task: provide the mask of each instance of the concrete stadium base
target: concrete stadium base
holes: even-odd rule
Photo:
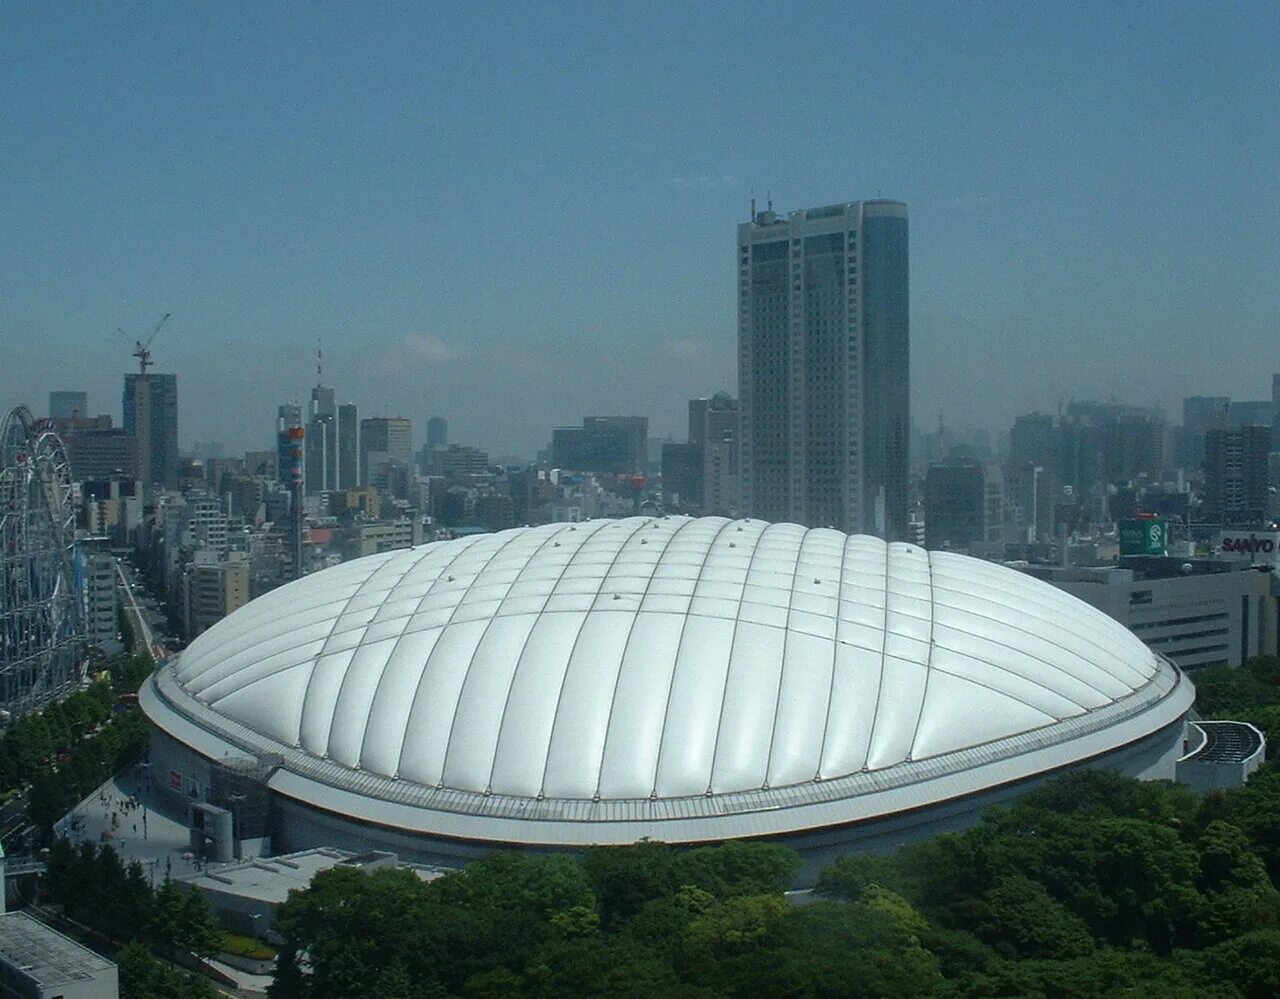
[[[875,819],[764,839],[791,848],[800,854],[804,863],[795,880],[795,887],[812,886],[821,871],[842,855],[851,852],[887,853],[924,838],[974,826],[988,807],[1010,803],[1065,771],[1085,767],[1103,769],[1140,779],[1174,779],[1176,762],[1183,752],[1185,721],[1180,718],[1148,736],[1091,759],[938,804]],[[565,852],[565,848],[441,837],[375,824],[358,815],[345,815],[270,791],[270,838],[274,855],[324,847],[360,853],[379,849],[397,854],[402,860],[445,867],[458,866],[498,849],[516,849],[542,853]],[[150,775],[154,794],[175,809],[185,808],[191,798],[207,792],[214,763],[158,730],[152,736]],[[578,849],[590,846],[590,826],[584,823],[584,841]]]

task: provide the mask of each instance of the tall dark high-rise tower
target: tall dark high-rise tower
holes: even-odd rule
[[[337,488],[344,490],[355,489],[359,484],[359,422],[357,406],[353,403],[339,405],[337,409]]]
[[[178,407],[176,375],[149,373],[142,374],[126,374],[123,395],[123,419],[125,431],[136,438],[138,475],[147,487],[176,488],[179,473],[178,430]]]
[[[748,516],[876,534],[894,541],[907,537],[909,322],[908,211],[903,202],[880,200],[839,204],[780,215],[766,209],[738,228],[739,334],[739,399],[743,512]]]
[[[338,476],[337,413],[334,390],[319,383],[312,389],[305,438],[305,488],[308,496],[336,489]]]

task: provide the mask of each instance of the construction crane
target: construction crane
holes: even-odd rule
[[[162,328],[170,317],[171,313],[166,313],[159,321],[144,344],[141,340],[134,339],[121,328],[117,327],[119,333],[127,339],[134,343],[135,348],[132,355],[140,360],[140,373],[145,377],[148,367],[152,366],[150,346]]]

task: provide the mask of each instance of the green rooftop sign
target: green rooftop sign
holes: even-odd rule
[[[1163,519],[1152,518],[1127,520],[1120,522],[1120,555],[1165,555],[1167,547],[1167,522]]]

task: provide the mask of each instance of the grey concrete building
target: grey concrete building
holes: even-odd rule
[[[870,533],[892,540],[906,537],[909,428],[909,287],[907,206],[903,202],[880,200],[839,204],[781,215],[766,209],[738,227],[737,260],[739,299],[739,392],[743,513],[752,517]]]
[[[0,995],[32,999],[119,999],[118,971],[115,964],[22,911],[0,913]]]
[[[87,393],[80,391],[51,391],[49,395],[49,418],[56,420],[71,420],[84,418],[88,413],[87,400]]]

